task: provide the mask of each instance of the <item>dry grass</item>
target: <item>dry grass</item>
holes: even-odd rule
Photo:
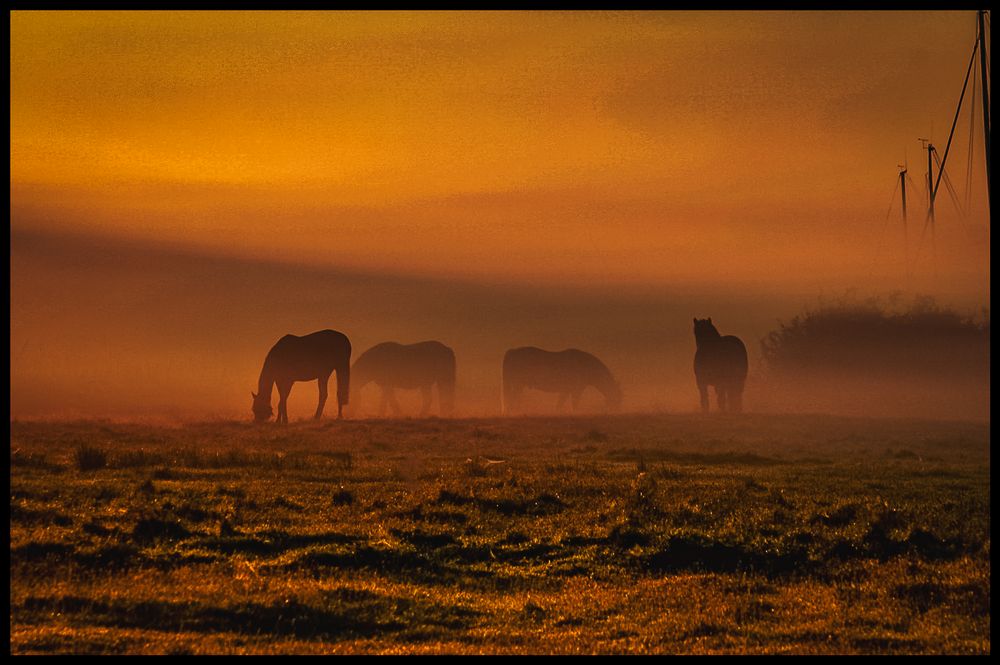
[[[823,417],[748,415],[740,418],[678,416],[309,422],[283,427],[211,422],[174,428],[100,422],[11,424],[11,652],[20,653],[990,653],[989,438],[986,425]]]

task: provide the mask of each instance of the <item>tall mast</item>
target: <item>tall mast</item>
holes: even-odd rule
[[[931,260],[933,268],[936,272],[935,220],[934,203],[935,194],[933,176],[933,160],[932,155],[935,149],[929,139],[922,138],[917,139],[923,144],[923,149],[927,149],[927,161],[928,165],[927,178],[928,209],[923,231],[921,235],[921,242],[929,224],[931,231],[931,246],[932,256]]]
[[[904,225],[904,239],[907,231],[907,219],[906,196],[905,175],[906,177],[907,171],[905,167],[899,173],[902,196],[902,213]]]
[[[984,128],[985,150],[985,158],[987,178],[987,194],[989,198],[990,168],[990,131],[989,98],[987,75],[987,59],[984,22],[985,10],[978,10],[980,66],[982,81],[982,95]]]
[[[934,146],[928,141],[926,147],[927,152],[928,168],[928,212],[930,224],[932,247],[935,239],[935,226],[936,220],[935,216],[934,203],[935,195],[933,177],[932,158],[932,154],[934,150]]]
[[[906,195],[906,179],[907,169],[905,164],[899,174],[902,197],[902,209],[904,240],[904,265],[907,282],[909,279],[909,263],[908,240],[907,218]]]

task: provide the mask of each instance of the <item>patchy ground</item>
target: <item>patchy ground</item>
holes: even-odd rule
[[[988,424],[766,415],[727,417],[639,416],[471,420],[386,420],[305,422],[285,427],[219,422],[167,427],[101,422],[11,423],[11,653],[990,653],[990,492]]]

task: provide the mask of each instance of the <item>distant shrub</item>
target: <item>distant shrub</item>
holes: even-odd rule
[[[762,358],[768,373],[776,377],[791,376],[816,371],[831,370],[842,373],[861,372],[871,375],[883,374],[945,376],[985,375],[988,349],[989,327],[988,317],[981,323],[952,310],[940,307],[931,297],[918,296],[906,310],[893,309],[895,301],[887,303],[877,298],[857,302],[846,299],[822,305],[793,318],[789,323],[781,323],[761,341]]]
[[[162,463],[162,456],[142,448],[123,451],[114,456],[110,465],[116,468],[138,468],[152,466]]]
[[[353,504],[354,498],[353,494],[342,487],[332,496],[332,503],[337,506]]]
[[[153,471],[152,476],[153,479],[162,480],[175,480],[180,476],[168,466],[161,466]]]
[[[626,497],[624,508],[627,522],[635,524],[644,523],[648,518],[659,515],[656,499],[657,483],[653,477],[643,471],[638,474],[632,484],[630,493]]]
[[[463,465],[465,474],[470,477],[482,477],[487,475],[487,466],[481,462],[478,457],[476,459],[468,458]]]
[[[96,470],[106,468],[108,460],[107,454],[104,450],[85,444],[80,444],[75,451],[75,459],[78,469],[82,471]]]
[[[25,452],[19,449],[13,449],[10,454],[10,465],[13,467],[21,467],[34,468],[52,471],[57,471],[63,468],[58,464],[48,461],[44,453],[39,453]]]
[[[635,546],[644,546],[649,544],[651,540],[650,536],[638,525],[634,522],[629,521],[615,525],[610,531],[607,537],[608,542],[623,549],[629,549]]]
[[[353,465],[353,460],[350,452],[332,451],[330,452],[324,453],[332,460],[339,463],[344,469],[351,469]]]
[[[161,519],[157,517],[148,517],[138,520],[132,532],[132,538],[139,543],[147,543],[162,540],[176,540],[181,539],[189,535],[189,531],[178,521],[170,519]]]

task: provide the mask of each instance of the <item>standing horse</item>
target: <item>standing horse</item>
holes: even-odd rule
[[[617,410],[621,403],[621,390],[610,371],[598,358],[584,351],[573,349],[556,352],[547,351],[534,347],[522,347],[507,351],[503,358],[502,371],[502,411],[505,416],[516,408],[521,393],[526,387],[560,394],[557,408],[562,409],[567,397],[571,397],[573,410],[577,409],[582,394],[588,386],[592,386],[604,395],[608,409]]]
[[[748,369],[748,359],[745,345],[738,337],[730,335],[722,336],[714,326],[710,318],[702,320],[694,318],[694,332],[697,348],[694,360],[694,369],[700,397],[702,411],[707,413],[709,409],[708,387],[714,385],[720,411],[742,412],[742,396]]]
[[[380,407],[380,417],[385,415],[387,405],[391,406],[397,416],[403,412],[395,398],[394,389],[421,389],[423,397],[422,417],[429,413],[433,399],[432,388],[436,384],[441,415],[448,415],[453,411],[456,376],[456,359],[452,349],[436,340],[407,345],[391,342],[380,343],[360,355],[353,365],[355,396],[368,383],[374,382],[381,388],[382,396]]]
[[[266,422],[272,415],[271,400],[272,386],[277,385],[279,396],[277,423],[288,423],[287,399],[294,382],[318,380],[319,390],[319,400],[314,419],[320,419],[327,397],[327,388],[330,375],[336,370],[337,379],[338,419],[342,414],[343,407],[349,401],[351,343],[343,333],[328,329],[300,337],[290,334],[283,337],[271,348],[266,357],[259,378],[258,393],[252,393],[253,400],[252,409],[256,423]]]

